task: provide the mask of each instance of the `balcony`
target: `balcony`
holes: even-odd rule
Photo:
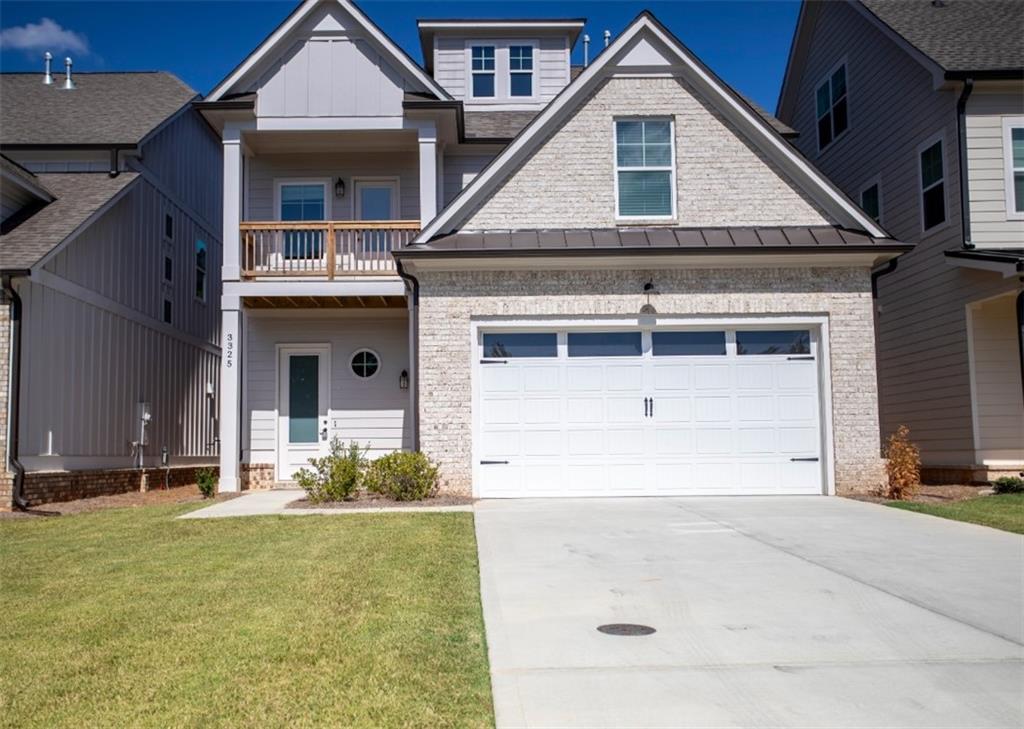
[[[408,245],[420,232],[420,221],[400,220],[368,221],[280,222],[243,222],[239,223],[241,246],[241,276],[248,279],[272,277],[333,279],[337,276],[378,276],[395,274],[396,268],[391,253]]]

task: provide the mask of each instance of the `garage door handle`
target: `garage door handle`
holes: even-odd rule
[[[509,462],[506,460],[481,460],[480,463],[482,465],[507,465]]]
[[[501,359],[481,359],[479,364],[507,364],[507,360]]]
[[[820,458],[816,457],[795,457],[790,459],[793,462],[818,462]]]
[[[786,360],[815,360],[814,356],[788,356]]]
[[[645,397],[644,400],[644,416],[647,417],[649,416],[649,404],[650,398]]]

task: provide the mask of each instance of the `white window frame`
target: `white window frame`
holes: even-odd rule
[[[193,256],[193,292],[195,300],[205,304],[207,302],[209,283],[209,260],[210,248],[206,240],[200,238],[196,238],[193,245],[192,258]],[[206,254],[207,263],[201,270],[198,261],[199,244],[201,243]],[[203,272],[203,289],[201,297],[196,290],[196,284],[200,270]]]
[[[946,227],[950,224],[949,188],[946,184],[947,163],[945,154],[947,147],[944,133],[941,132],[930,137],[916,148],[914,163],[916,167],[917,189],[916,194],[919,213],[919,224],[922,235],[929,235]],[[921,156],[925,150],[930,149],[936,142],[941,143],[942,176],[938,182],[932,183],[928,189],[930,189],[941,182],[943,186],[943,199],[945,215],[943,221],[929,228],[925,228],[925,216],[924,195],[926,191],[924,187],[921,166]]]
[[[852,127],[850,100],[850,83],[849,66],[845,56],[834,64],[829,70],[813,87],[812,108],[814,112],[816,141],[817,145],[817,154],[822,154],[832,147],[839,137],[834,134],[834,115],[832,115],[830,123],[833,134],[832,138],[826,145],[822,147],[818,129],[818,124],[820,120],[817,109],[817,93],[821,86],[828,82],[830,98],[829,114],[832,114],[834,103],[831,98],[831,79],[834,73],[842,67],[844,71],[846,87],[845,93],[846,103],[846,127],[840,135],[845,135]]]
[[[499,46],[495,41],[467,41],[466,48],[467,86],[467,98],[474,100],[488,101],[492,102],[503,98],[499,86]],[[494,68],[490,70],[483,69],[479,70],[473,70],[473,47],[492,48],[494,55]],[[494,94],[490,96],[476,96],[474,92],[474,77],[479,74],[491,74],[494,78]]]
[[[401,193],[400,176],[353,176],[351,180],[351,207],[350,216],[353,221],[363,219],[359,217],[360,207],[360,183],[372,185],[377,182],[380,186],[389,185],[393,187],[391,220],[401,220]]]
[[[367,382],[376,378],[380,375],[383,368],[383,360],[378,351],[368,347],[360,347],[351,352],[347,360],[348,370],[347,374],[353,378],[358,382]],[[363,353],[368,353],[374,356],[377,362],[377,369],[371,374],[367,376],[361,376],[355,372],[353,365],[354,360],[356,356]]]
[[[538,99],[539,65],[539,45],[538,41],[522,39],[524,40],[510,40],[504,47],[504,54],[506,58],[506,96],[509,101],[530,101]],[[528,71],[512,70],[511,65],[511,46],[532,47],[532,69]],[[512,87],[512,77],[517,74],[524,75],[528,73],[531,78],[531,94],[527,96],[513,96],[511,91]]]
[[[1015,171],[1012,150],[1012,129],[1017,128],[1024,128],[1024,116],[1003,117],[1002,123],[1003,129],[1003,148],[1005,179],[1005,192],[1006,214],[1007,220],[1024,220],[1024,210],[1016,210],[1014,175]],[[1024,171],[1024,168],[1016,168],[1016,170]]]
[[[274,178],[274,220],[281,221],[282,187],[290,185],[321,185],[324,190],[324,221],[332,220],[333,181],[329,178]]]
[[[873,186],[877,187],[878,193],[878,218],[875,222],[881,225],[884,212],[881,181],[880,176],[876,176],[868,180],[862,185],[858,194],[857,204],[864,210],[863,203],[863,194]],[[864,212],[868,214],[866,210]]]
[[[612,148],[614,175],[615,220],[625,222],[648,221],[673,221],[677,219],[677,181],[676,138],[674,116],[630,116],[614,117],[612,125]],[[617,149],[617,126],[620,121],[669,121],[671,148],[671,161],[670,168],[660,167],[619,167]],[[666,171],[670,171],[671,197],[671,211],[669,215],[654,216],[650,215],[634,216],[627,216],[619,214],[619,173],[634,171]]]

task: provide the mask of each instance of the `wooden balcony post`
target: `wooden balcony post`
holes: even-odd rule
[[[326,248],[327,264],[327,276],[328,280],[333,280],[335,276],[336,255],[335,248],[336,247],[334,222],[330,221],[327,225],[327,243]]]

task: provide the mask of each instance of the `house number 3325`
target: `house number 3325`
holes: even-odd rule
[[[232,368],[234,364],[234,353],[235,345],[233,333],[227,333],[225,341],[225,366],[228,368]]]

